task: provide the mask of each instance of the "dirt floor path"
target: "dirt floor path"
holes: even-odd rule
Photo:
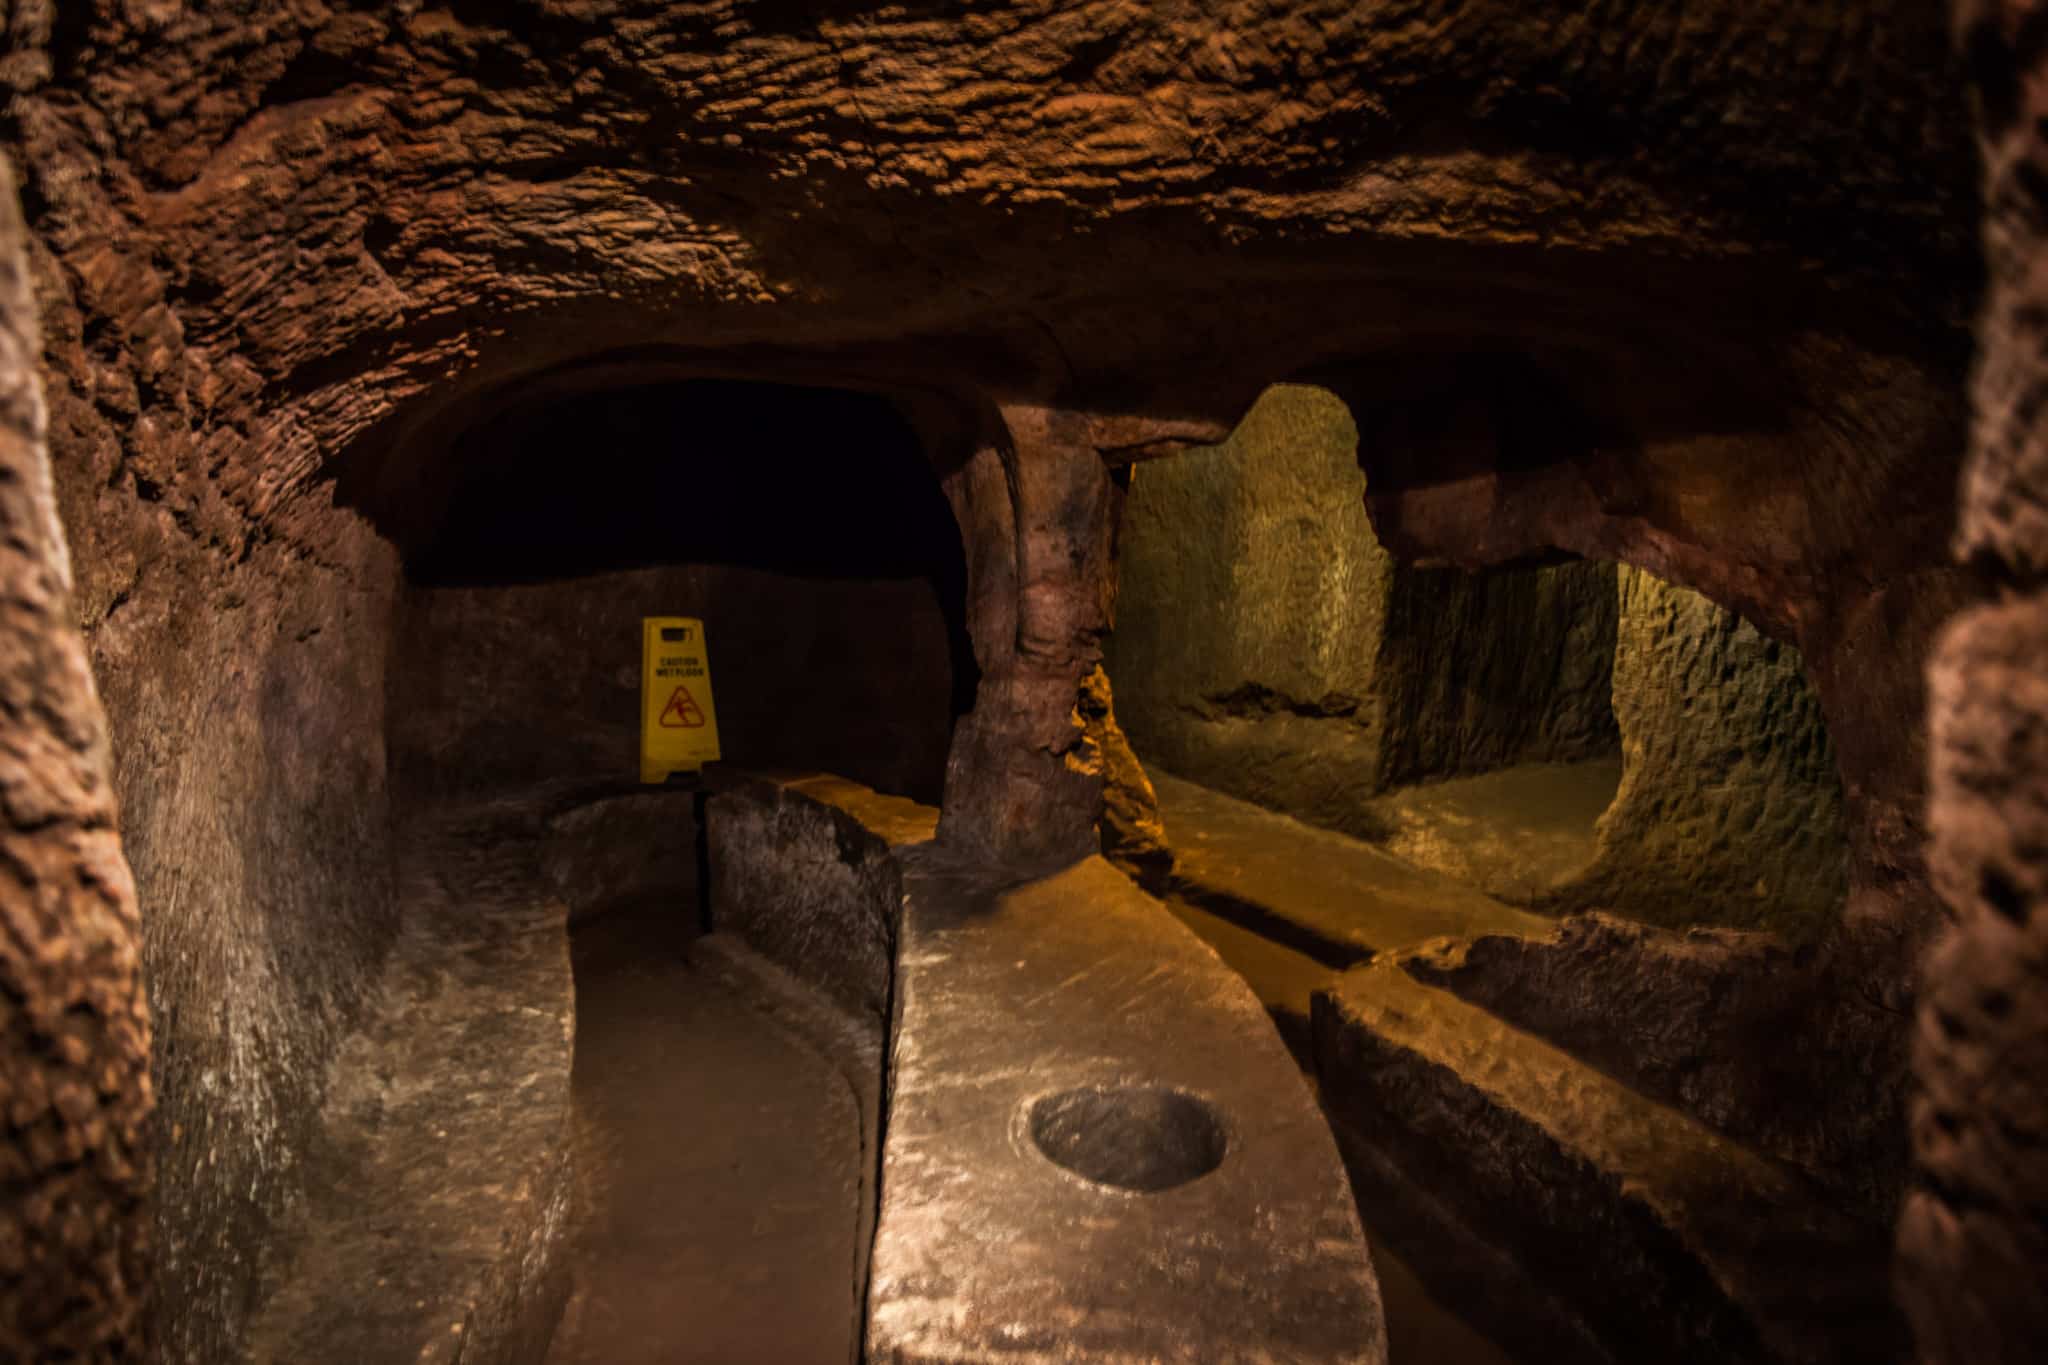
[[[685,913],[633,909],[600,916],[573,931],[578,1021],[574,1073],[581,1203],[572,1299],[549,1356],[549,1365],[842,1365],[854,1359],[859,1311],[855,1278],[860,1142],[859,1114],[847,1085],[828,1063],[780,1031],[761,1011],[689,963],[690,928]]]

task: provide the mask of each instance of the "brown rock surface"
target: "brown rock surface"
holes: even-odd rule
[[[904,898],[880,1212],[869,1301],[868,1358],[891,1365],[995,1365],[1027,1351],[1077,1362],[1278,1360],[1382,1365],[1388,1356],[1379,1288],[1328,1130],[1252,991],[1164,910],[1098,857],[1021,886],[992,885],[979,869],[930,848],[902,850]],[[1047,1139],[1043,1105],[1059,1095],[1103,1106],[1073,1128],[1101,1134],[1100,1165]],[[1206,1155],[1194,1169],[1174,1166],[1192,1150]],[[1206,1121],[1206,1142],[1183,1125]]]
[[[636,779],[640,738],[640,623],[648,615],[690,615],[704,620],[723,756],[730,765],[760,769],[827,768],[905,795],[934,798],[940,790],[953,718],[946,623],[927,583],[815,580],[735,566],[691,565],[528,585],[420,588],[408,594],[395,641],[398,675],[389,727],[393,771],[411,799],[485,792],[561,796],[629,785]]]
[[[1355,430],[1343,403],[1326,390],[1282,384],[1266,392],[1225,444],[1148,463],[1135,471],[1119,541],[1118,628],[1107,649],[1134,742],[1143,756],[1170,772],[1325,826],[1372,839],[1386,832],[1369,801],[1389,787],[1533,761],[1571,760],[1611,752],[1617,744],[1608,695],[1615,612],[1611,570],[1591,565],[1479,575],[1398,565],[1377,543],[1366,515]]]
[[[475,809],[410,830],[396,856],[404,922],[360,1027],[337,1050],[313,1140],[297,1156],[300,1195],[273,1231],[263,1258],[264,1285],[247,1330],[222,1360],[247,1365],[336,1365],[403,1360],[422,1365],[540,1365],[569,1289],[565,1251],[572,1205],[571,1070],[576,1011],[564,903],[547,895],[531,847],[510,846],[494,828],[502,812]]]
[[[1905,1065],[1905,1040],[1881,1007],[1827,979],[1814,952],[1794,950],[1775,934],[1696,928],[1681,935],[1603,914],[1571,916],[1546,934],[1491,932],[1428,946],[1402,957],[1404,970],[1544,1039],[1638,1092],[1792,1168],[1875,1229],[1892,1218],[1906,1177],[1898,1079]]]
[[[1900,1287],[1927,1365],[2013,1365],[2048,1355],[2048,1160],[2048,766],[2048,598],[2042,594],[2048,530],[2041,511],[2048,473],[2041,409],[2044,190],[2042,8],[1963,1],[1957,8],[1964,49],[1971,59],[1986,172],[1988,290],[1972,395],[1975,418],[1956,549],[1997,577],[2001,600],[1958,615],[1930,668],[1932,869],[1950,916],[1947,932],[1928,958],[1913,1047],[1919,1087],[1911,1112],[1916,1181],[1900,1223]]]
[[[1103,763],[1103,805],[1100,820],[1103,855],[1145,884],[1170,873],[1174,857],[1161,815],[1159,796],[1118,722],[1107,674],[1098,666],[1083,682],[1079,707],[1089,739]]]
[[[574,362],[629,349],[649,372],[833,382],[925,399],[975,438],[932,447],[963,527],[981,690],[947,773],[946,841],[1019,861],[1066,861],[1094,849],[1101,783],[1074,708],[1110,620],[1107,544],[1116,484],[1100,467],[1234,421],[1271,380],[1328,373],[1362,423],[1375,525],[1396,554],[1480,565],[1558,550],[1639,564],[1746,614],[1805,654],[1838,747],[1854,861],[1837,977],[1903,1006],[1909,952],[1934,919],[1920,864],[1920,661],[1933,629],[1971,590],[1943,561],[1971,264],[1959,88],[1936,6],[1807,0],[1774,7],[1343,3],[789,5],[768,0],[523,0],[513,5],[149,0],[22,0],[6,12],[1,139],[22,167],[58,495],[79,564],[77,604],[114,727],[114,783],[141,899],[165,1143],[160,1294],[165,1359],[222,1360],[241,1332],[267,1231],[290,1204],[329,1060],[356,1021],[397,927],[389,883],[385,705],[398,554],[348,508],[384,509],[460,430]]]
[[[1446,1214],[1511,1255],[1534,1293],[1575,1309],[1617,1361],[1872,1363],[1899,1359],[1902,1333],[1885,1295],[1883,1241],[1790,1169],[1717,1134],[1528,1033],[1410,977],[1395,961],[1381,961],[1346,974],[1315,994],[1314,1023],[1318,1080],[1370,1200],[1381,1196],[1372,1172],[1391,1166],[1442,1202]],[[1486,1320],[1512,1303],[1474,1305]]]
[[[153,1270],[143,1208],[151,1186],[149,1011],[144,994],[136,893],[118,836],[106,722],[75,623],[70,555],[57,515],[45,445],[45,408],[35,366],[38,344],[12,167],[0,156],[0,526],[0,809],[0,916],[0,1097],[0,1358],[19,1362],[139,1360],[147,1342],[142,1310]]]
[[[1597,825],[1597,849],[1592,864],[1538,900],[1545,909],[1598,907],[1669,927],[1706,924],[1774,930],[1797,942],[1820,936],[1837,916],[1845,893],[1846,847],[1833,748],[1798,653],[1695,593],[1663,583],[1644,571],[1625,567],[1620,572],[1620,619],[1613,694],[1624,754],[1620,789]]]
[[[454,437],[367,508],[408,553],[408,585],[398,619],[390,727],[394,773],[409,795],[471,800],[476,793],[559,790],[630,782],[638,772],[641,617],[679,614],[703,619],[724,760],[747,769],[826,768],[920,800],[938,798],[955,708],[971,700],[974,678],[965,636],[962,547],[938,480],[905,419],[880,397],[827,389],[709,381],[602,388],[603,371],[573,370]],[[579,478],[563,481],[564,460],[575,459]]]
[[[1015,564],[1001,567],[1014,584],[1014,604],[991,609],[973,583],[990,572],[970,563],[971,632],[976,636],[982,678],[973,711],[959,726],[949,764],[938,838],[955,849],[1021,865],[1062,866],[1097,852],[1104,783],[1103,758],[1081,711],[1083,684],[1100,669],[1101,639],[1111,623],[1114,590],[1111,548],[1122,498],[1084,417],[1032,404],[1003,410],[1004,443],[1000,448],[1006,488],[969,486],[968,497],[1007,497]],[[999,511],[972,510],[962,519],[971,541],[1004,527]]]

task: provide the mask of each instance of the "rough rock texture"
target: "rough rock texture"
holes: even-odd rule
[[[1391,960],[1355,970],[1315,995],[1316,1071],[1332,1115],[1358,1146],[1353,1170],[1393,1169],[1434,1197],[1452,1217],[1513,1257],[1538,1292],[1570,1306],[1617,1361],[1874,1363],[1900,1359],[1904,1330],[1886,1299],[1885,1239],[1838,1210],[1795,1172],[1726,1139],[1536,1038],[1412,978]],[[1360,1182],[1368,1207],[1378,1196],[1377,1182]],[[1490,1317],[1494,1304],[1469,1305]]]
[[[938,813],[830,776],[759,781],[719,792],[710,802],[714,918],[779,951],[799,946],[796,971],[840,990],[858,973],[832,963],[878,927],[897,951],[880,962],[890,1046],[888,1115],[865,1358],[894,1362],[1004,1361],[1021,1350],[1064,1361],[1383,1361],[1386,1351],[1376,1280],[1326,1132],[1254,995],[1162,907],[1097,857],[1052,878],[1016,886],[1013,874],[955,859],[934,842]],[[1164,1086],[1215,1105],[1223,1117],[1221,1164],[1183,1185],[1144,1193],[1092,1183],[1056,1166],[1033,1146],[1024,1106],[1062,1088],[1117,1083]],[[1142,1140],[1113,1156],[1157,1156],[1157,1143]],[[849,1001],[872,1019],[872,1002]]]
[[[512,379],[625,342],[678,367],[833,372],[872,383],[965,381],[1087,410],[1231,418],[1267,379],[1419,337],[1486,331],[1539,343],[1560,288],[1569,292],[1574,354],[1650,353],[1639,330],[1694,315],[1671,296],[1726,297],[1735,270],[1764,309],[1715,308],[1740,345],[1697,345],[1777,375],[1793,304],[1852,315],[1824,282],[1933,275],[1914,316],[1955,317],[1965,250],[1949,220],[1965,189],[1952,171],[1953,118],[1927,16],[1820,5],[1690,26],[1658,10],[1610,49],[1586,13],[1486,4],[1416,23],[1403,5],[1160,16],[1109,2],[1074,11],[1019,5],[949,24],[953,11],[804,13],[736,2],[639,24],[617,7],[538,4],[514,12],[265,10],[252,4],[129,15],[111,5],[25,14],[14,76],[53,234],[90,228],[170,327],[208,346],[195,383],[221,365],[232,379],[196,417],[201,436],[236,421],[265,386],[263,473],[221,481],[301,520],[318,502],[295,496],[344,463],[370,483],[415,455],[409,436]],[[162,102],[123,79],[146,49]],[[1601,255],[1625,249],[1644,270],[1612,271]],[[105,156],[107,176],[60,174]]]
[[[1162,819],[1158,794],[1117,720],[1107,674],[1099,666],[1083,681],[1079,705],[1088,739],[1099,755],[1103,770],[1103,806],[1099,819],[1103,854],[1143,883],[1156,883],[1172,870],[1173,854]]]
[[[1616,627],[1612,567],[1590,564],[1473,574],[1454,569],[1399,569],[1389,598],[1376,671],[1389,695],[1382,784],[1394,786],[1536,762],[1569,762],[1611,755],[1616,749],[1616,719],[1609,699]]]
[[[400,1361],[454,1365],[540,1365],[570,1287],[566,1257],[572,1187],[570,1078],[576,1014],[563,904],[546,893],[531,847],[507,846],[500,811],[468,812],[468,827],[416,831],[397,857],[405,923],[363,1025],[338,1051],[315,1138],[301,1153],[304,1198],[281,1224],[264,1267],[264,1292],[245,1336],[224,1359],[258,1365]]]
[[[1917,958],[1939,918],[1922,855],[1925,746],[1920,673],[1938,623],[1981,590],[1975,574],[1939,566],[1958,429],[1952,370],[1909,359],[1895,346],[1859,355],[1809,336],[1781,353],[1775,392],[1728,393],[1721,422],[1686,413],[1671,378],[1595,383],[1590,374],[1466,360],[1408,376],[1410,393],[1384,402],[1361,445],[1376,529],[1397,555],[1443,556],[1478,566],[1552,549],[1632,563],[1739,613],[1802,655],[1836,754],[1849,848],[1848,897],[1817,935],[1808,980],[1822,991],[1792,1020],[1767,996],[1755,1021],[1724,1013],[1723,1036],[1769,1037],[1770,1045],[1735,1059],[1754,1074],[1743,1087],[1767,1092],[1781,1051],[1810,1053],[1827,1063],[1810,1082],[1847,1102],[1829,1105],[1827,1148],[1853,1152],[1872,1132],[1902,1121],[1905,1067],[1872,1077],[1859,1068],[1904,1056],[1898,1044],[1912,1005]],[[1874,1172],[1870,1189],[1898,1189],[1902,1172]],[[1447,409],[1474,415],[1458,427],[1438,420]],[[1851,1023],[1868,1031],[1853,1042],[1841,1033]],[[1705,375],[1704,352],[1693,356],[1695,377]]]
[[[932,837],[932,817],[908,802],[888,803],[853,782],[822,776],[778,782],[750,781],[712,797],[707,810],[711,927],[735,934],[771,963],[822,992],[848,1013],[882,1028],[889,1017],[903,876],[887,845],[858,815],[843,812],[836,802],[850,802],[863,811],[883,810],[901,819],[907,812],[919,838]]]
[[[1266,393],[1225,443],[1134,468],[1118,542],[1118,616],[1107,665],[1121,696],[1124,724],[1142,758],[1170,773],[1325,824],[1361,832],[1350,817],[1383,785],[1386,698],[1376,669],[1383,621],[1396,570],[1370,533],[1350,418],[1341,402],[1318,389],[1282,385]]]
[[[107,727],[73,615],[71,555],[58,519],[45,443],[45,409],[36,367],[39,346],[12,167],[0,156],[0,528],[0,910],[8,930],[0,939],[0,1358],[18,1362],[143,1360],[147,1355],[143,1308],[153,1270],[143,1208],[151,1186],[149,1015],[144,993],[135,889],[117,834]]]
[[[541,816],[540,828],[525,836],[537,845],[538,877],[545,892],[569,906],[572,920],[618,906],[659,904],[673,907],[689,903],[699,892],[697,789],[667,787],[582,802]]]
[[[630,348],[642,367],[914,393],[965,431],[1005,407],[1015,438],[949,447],[940,464],[962,519],[983,685],[948,772],[948,841],[1022,860],[1074,858],[1094,848],[1099,789],[1073,710],[1109,620],[1096,566],[1112,499],[1077,451],[1128,459],[1236,418],[1270,381],[1326,372],[1360,419],[1376,526],[1396,553],[1490,564],[1555,549],[1641,564],[1743,612],[1804,653],[1840,752],[1854,860],[1847,933],[1830,970],[1902,1007],[1910,952],[1933,919],[1918,860],[1923,646],[1971,587],[1943,558],[1972,263],[1961,99],[1936,6],[1817,0],[1773,6],[1458,4],[851,3],[405,0],[21,0],[7,11],[0,135],[24,174],[58,490],[79,565],[78,603],[115,732],[115,780],[142,902],[164,1098],[165,1358],[221,1360],[246,1315],[250,1265],[290,1191],[323,1073],[394,931],[382,857],[384,644],[396,555],[333,502],[370,506],[491,408],[571,363]],[[1418,437],[1381,443],[1391,392]],[[1455,414],[1457,440],[1420,439]]]
[[[1615,624],[1612,570],[1590,565],[1480,576],[1397,565],[1377,543],[1365,513],[1354,426],[1343,402],[1322,389],[1283,384],[1267,391],[1226,443],[1134,469],[1119,541],[1118,619],[1107,662],[1124,700],[1125,724],[1141,754],[1167,771],[1330,827],[1370,838],[1385,834],[1368,801],[1388,787],[1533,761],[1577,759],[1612,752],[1617,742],[1608,693]]]
[[[1845,839],[1833,752],[1798,653],[1708,600],[1637,569],[1589,565],[1473,574],[1400,565],[1378,545],[1366,516],[1355,429],[1342,402],[1324,390],[1284,384],[1267,392],[1228,442],[1136,470],[1120,540],[1119,623],[1108,652],[1137,745],[1165,770],[1328,827],[1378,841],[1392,832],[1373,798],[1390,788],[1526,763],[1582,760],[1621,751],[1623,786],[1601,825],[1594,860],[1554,890],[1533,886],[1524,897],[1555,911],[1600,906],[1656,923],[1767,926],[1810,939],[1830,925],[1845,894]]]
[[[296,1167],[319,1108],[328,1060],[359,1019],[395,929],[382,733],[389,554],[358,532],[338,570],[271,548],[237,569],[173,540],[156,546],[138,532],[147,565],[124,605],[100,619],[90,638],[113,728],[123,833],[145,909],[144,966],[157,1023],[152,1069],[159,1087],[162,1197],[156,1207],[165,1359],[216,1360],[237,1337],[268,1227],[298,1196]],[[94,556],[96,588],[107,590],[107,561]]]
[[[1154,901],[1098,857],[1049,878],[1014,886],[930,848],[908,852],[890,1077],[891,1096],[870,1297],[867,1359],[897,1365],[1008,1361],[1023,1355],[1074,1362],[1384,1362],[1387,1350],[1378,1287],[1328,1130],[1251,989]],[[1110,1187],[1051,1160],[1032,1106],[1049,1096],[1099,1088],[1115,1095],[1177,1093],[1182,1103],[1140,1108],[1123,1150],[1108,1154],[1130,1184]],[[1193,1135],[1168,1121],[1204,1104],[1221,1125]],[[1193,1146],[1201,1160],[1169,1170]]]
[[[1438,872],[1418,867],[1373,846],[1163,774],[1157,782],[1163,810],[1177,841],[1173,893],[1331,965],[1348,966],[1443,936],[1539,934],[1547,927],[1543,917],[1504,903]]]
[[[1904,1065],[1905,1039],[1876,1003],[1825,980],[1812,950],[1795,950],[1777,935],[1702,928],[1681,935],[1604,915],[1571,916],[1546,934],[1496,932],[1428,946],[1401,959],[1410,975],[1447,988],[1509,1023],[1543,1038],[1641,1093],[1795,1169],[1876,1228],[1889,1220],[1901,1194],[1907,1165],[1896,1081]]]
[[[47,122],[33,136],[17,121],[10,136],[34,142],[35,284],[42,314],[57,495],[78,563],[76,603],[109,717],[123,840],[143,908],[143,968],[153,1006],[159,1195],[154,1205],[156,1350],[165,1361],[229,1359],[250,1311],[271,1229],[301,1195],[297,1168],[312,1139],[329,1060],[361,1015],[394,930],[382,741],[385,655],[396,555],[321,494],[284,500],[264,460],[289,448],[290,414],[247,406],[263,381],[241,361],[186,329],[148,238],[110,199],[96,150],[70,126]],[[48,15],[16,8],[12,72],[35,65]]]
[[[892,848],[931,841],[936,831],[936,810],[835,776],[815,775],[722,787],[707,807],[707,852],[711,862],[708,913],[715,932],[692,949],[693,962],[744,988],[780,1027],[793,1033],[839,1069],[859,1112],[861,1139],[859,1200],[849,1342],[855,1361],[861,1357],[869,1267],[878,1208],[889,1033],[894,1021],[895,954],[903,896],[903,874]]]
[[[704,618],[725,759],[753,769],[819,766],[928,801],[939,796],[953,715],[974,693],[966,642],[961,537],[917,435],[892,405],[868,393],[733,382],[645,383],[602,367],[573,367],[452,433],[383,489],[359,490],[365,509],[406,550],[408,575],[393,685],[393,766],[407,790],[471,799],[477,791],[599,783],[638,771],[640,617],[687,614]],[[573,483],[559,477],[565,450],[586,452]]]
[[[1104,788],[1103,758],[1080,709],[1083,685],[1099,671],[1102,638],[1111,623],[1114,596],[1112,546],[1123,497],[1083,417],[1031,404],[1002,410],[1001,486],[988,474],[971,474],[954,501],[970,540],[996,535],[997,554],[1013,547],[1014,563],[990,565],[970,560],[969,578],[1015,585],[993,591],[1015,602],[987,602],[987,588],[969,586],[976,611],[969,619],[983,676],[973,710],[959,728],[949,763],[938,837],[965,852],[1025,866],[1059,866],[1089,855],[1099,847],[1098,827]],[[1008,518],[973,504],[1008,496]]]
[[[1670,377],[1591,389],[1592,375],[1493,359],[1448,361],[1408,375],[1409,396],[1382,399],[1362,451],[1376,528],[1396,554],[1450,557],[1475,566],[1554,549],[1632,563],[1737,613],[1801,653],[1837,756],[1850,849],[1849,899],[1829,942],[1842,980],[1865,980],[1896,1009],[1909,997],[1913,953],[1931,930],[1936,914],[1920,853],[1923,735],[1919,670],[1938,622],[1980,589],[1975,576],[1936,564],[1959,415],[1942,370],[1915,367],[1896,351],[1858,359],[1809,339],[1785,353],[1779,380],[1802,395],[1789,411],[1731,407],[1718,426],[1705,425]],[[1723,394],[1731,406],[1773,396]]]
[[[1614,802],[1599,820],[1595,861],[1567,883],[1539,899],[1544,908],[1600,907],[1671,928],[1701,923],[1772,929],[1794,940],[1810,940],[1827,931],[1846,893],[1846,844],[1834,751],[1798,653],[1697,594],[1662,582],[1644,571],[1623,567],[1619,580],[1620,620],[1612,696],[1622,738],[1623,776]]]
[[[166,1360],[217,1360],[237,1337],[269,1225],[298,1197],[297,1166],[321,1102],[328,1061],[359,1020],[395,930],[382,730],[387,611],[367,582],[389,581],[387,556],[363,536],[355,566],[334,571],[273,551],[236,570],[166,546],[127,602],[89,637],[112,721],[123,833],[144,905],[144,966],[157,1023],[152,1065],[160,1096],[159,1293]]]
[[[1931,864],[1951,922],[1928,960],[1913,1044],[1919,1088],[1911,1112],[1916,1181],[1900,1222],[1900,1287],[1927,1365],[2014,1365],[2048,1355],[2048,1297],[2041,1292],[2048,1253],[2048,896],[2048,556],[2048,431],[2042,419],[2044,214],[2047,210],[2043,28],[2048,12],[2032,3],[1997,5],[1965,0],[1956,9],[1975,84],[1984,157],[1989,291],[1979,329],[1980,355],[1972,393],[1975,421],[1955,549],[1997,576],[2001,600],[1958,616],[1929,671],[1932,725]]]

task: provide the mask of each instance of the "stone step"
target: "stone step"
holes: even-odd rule
[[[1526,1336],[1531,1319],[1588,1330],[1615,1361],[1863,1365],[1902,1358],[1905,1346],[1887,1297],[1888,1234],[1842,1214],[1796,1172],[1737,1144],[1448,992],[1424,984],[1385,959],[1345,974],[1315,995],[1313,1029],[1318,1080],[1365,1207],[1426,1189],[1431,1212],[1469,1246],[1474,1238],[1503,1252],[1544,1302],[1534,1314],[1505,1303],[1452,1304],[1509,1338]],[[1428,1216],[1404,1230],[1427,1241]],[[1403,1253],[1427,1264],[1427,1246]]]

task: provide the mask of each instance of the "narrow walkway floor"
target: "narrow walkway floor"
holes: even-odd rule
[[[1530,764],[1480,775],[1405,788],[1385,794],[1370,803],[1392,832],[1383,847],[1399,858],[1495,896],[1525,904],[1589,866],[1598,852],[1597,821],[1617,797],[1623,767],[1619,757],[1571,764]]]
[[[1153,776],[1168,840],[1175,853],[1174,879],[1176,892],[1265,936],[1338,967],[1445,935],[1548,932],[1551,921],[1493,898],[1440,872],[1413,864],[1381,848],[1155,771]]]
[[[843,1365],[854,1359],[860,1306],[855,1277],[861,1151],[859,1112],[846,1082],[832,1066],[782,1032],[744,998],[689,964],[689,909],[623,909],[577,926],[572,939],[577,997],[577,1038],[573,1077],[580,1203],[572,1298],[548,1359],[549,1365]]]

